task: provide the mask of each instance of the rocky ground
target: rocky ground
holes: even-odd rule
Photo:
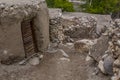
[[[53,14],[54,11],[52,11],[52,15],[53,15],[50,19],[50,35],[51,41],[52,43],[48,46],[48,50],[45,51],[43,55],[38,55],[30,58],[26,63],[26,64],[17,63],[13,65],[6,65],[0,64],[0,80],[119,80],[120,78],[120,69],[119,71],[120,63],[119,53],[120,49],[120,40],[119,42],[120,34],[120,20],[112,21],[109,15],[100,15],[84,13],[64,13],[63,16],[59,9],[57,13]],[[72,35],[76,32],[80,34],[75,37],[75,39]]]
[[[0,80],[109,80],[109,78],[105,76],[100,73],[99,73],[97,77],[94,73],[95,73],[95,69],[94,66],[90,65],[88,65],[88,64],[85,60],[85,56],[84,54],[74,53],[68,53],[69,57],[70,58],[65,58],[62,54],[52,53],[46,53],[44,56],[44,57],[40,63],[40,64],[36,66],[32,66],[28,63],[27,65],[21,65],[23,66],[16,64],[9,66],[1,65],[0,68]]]

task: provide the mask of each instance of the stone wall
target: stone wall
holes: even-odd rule
[[[92,16],[88,17],[85,16],[81,17],[70,17],[68,18],[62,15],[62,12],[58,11],[58,12],[49,10],[50,18],[50,38],[52,42],[58,42],[62,43],[67,42],[71,42],[74,40],[72,39],[79,38],[90,38],[92,39],[97,37],[96,33],[97,23],[96,18]],[[54,14],[58,14],[54,16],[53,16]]]
[[[95,17],[92,16],[88,17],[85,16],[81,17],[74,17],[70,19],[65,19],[63,21],[63,26],[65,27],[64,32],[64,34],[71,37],[72,38],[95,38],[96,32],[97,22],[95,18]],[[67,25],[66,24],[66,23],[71,23]],[[68,22],[65,21],[67,20]]]

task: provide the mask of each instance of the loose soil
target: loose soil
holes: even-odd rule
[[[68,53],[70,61],[64,60],[59,59],[64,57],[60,54],[54,53],[47,53],[43,56],[45,57],[42,59],[40,64],[36,66],[32,66],[28,63],[25,65],[20,65],[16,64],[8,66],[2,65],[0,65],[0,80],[110,80],[108,79],[109,77],[104,75],[100,73],[97,74],[99,75],[93,75],[94,71],[95,71],[95,67],[91,65],[89,65],[91,64],[85,61],[85,56],[84,54],[76,53]]]

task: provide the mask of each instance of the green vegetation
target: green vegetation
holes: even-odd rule
[[[83,11],[87,12],[99,14],[109,14],[113,12],[120,11],[120,0],[86,0],[86,4],[80,6],[86,10]]]
[[[53,8],[60,8],[64,11],[73,12],[74,10],[72,3],[71,3],[66,0],[46,0],[48,7]]]

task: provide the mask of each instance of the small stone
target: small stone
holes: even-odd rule
[[[30,64],[34,66],[39,64],[40,62],[38,57],[34,57],[30,59],[29,62]]]
[[[111,80],[119,80],[117,75],[115,75],[111,77]]]
[[[24,9],[24,13],[27,17],[29,13],[25,10]]]
[[[88,55],[87,54],[86,61],[89,61],[93,59]]]
[[[108,55],[109,54],[106,54],[102,56],[103,61]]]
[[[102,71],[101,72],[105,74],[106,73],[103,65],[104,63],[101,59],[98,64],[98,68]]]
[[[58,51],[54,49],[50,49],[45,52],[52,53],[56,53]]]
[[[3,54],[7,55],[9,53],[7,52],[9,51],[5,50],[4,49]]]
[[[114,67],[113,70],[113,72],[118,74],[119,72],[119,68]]]
[[[107,36],[109,34],[106,32],[104,33],[102,33],[102,35]]]
[[[46,52],[51,53],[56,53],[58,51],[54,48],[57,48],[58,44],[56,43],[50,43],[48,46],[48,48]]]
[[[113,46],[113,43],[110,41],[107,43],[111,46]]]
[[[120,80],[120,69],[118,73],[118,77]]]
[[[39,5],[36,6],[38,10],[40,7]]]
[[[60,60],[65,61],[71,62],[70,61],[70,59],[68,58],[63,58],[65,57],[61,58],[60,59]]]
[[[97,68],[95,68],[93,73],[91,74],[93,75],[97,75],[99,73],[99,69]]]
[[[56,48],[58,45],[58,43],[50,43],[48,47],[49,48]]]
[[[43,59],[44,56],[43,55],[39,55],[39,58],[42,59]]]
[[[64,50],[60,49],[59,48],[58,53],[60,53],[65,57],[69,57],[69,56]]]
[[[73,42],[75,41],[71,38],[69,37],[71,36],[65,36],[65,38],[64,42]]]
[[[70,47],[64,44],[59,44],[59,46],[58,47],[66,52],[70,51],[71,50]]]
[[[66,43],[66,46],[71,49],[75,46],[74,45],[73,43]]]
[[[113,64],[114,60],[111,56],[107,56],[104,60],[104,64],[103,64],[105,71],[107,74],[112,76],[113,74]]]
[[[120,68],[120,61],[118,59],[114,61],[114,66],[118,67],[119,66]]]
[[[1,9],[2,8],[5,8],[5,5],[4,4],[0,4]]]
[[[120,40],[118,40],[117,43],[120,47]]]
[[[10,10],[14,10],[14,7],[10,7]]]

